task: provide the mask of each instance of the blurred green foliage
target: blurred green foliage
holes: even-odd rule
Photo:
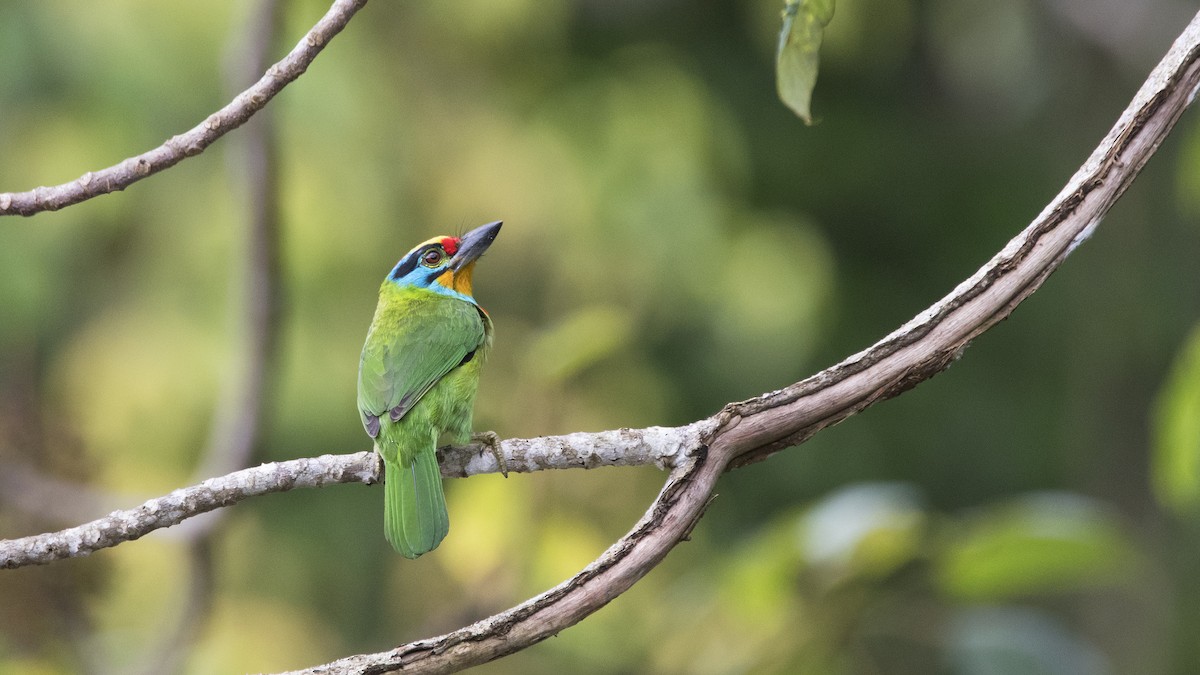
[[[1155,420],[1156,442],[1153,469],[1157,495],[1160,501],[1185,515],[1195,513],[1200,504],[1200,413],[1200,359],[1200,323],[1183,346],[1160,395]]]
[[[628,3],[469,0],[370,4],[270,109],[279,122],[285,309],[259,461],[367,449],[354,409],[355,368],[380,279],[414,242],[502,217],[506,229],[478,270],[475,290],[497,323],[496,351],[482,379],[476,425],[510,437],[689,422],[733,401],[788,384],[874,342],[964,279],[1042,208],[1105,132],[1194,8],[1168,0],[1105,4],[1101,13],[1082,0],[842,0],[822,39],[821,124],[807,129],[776,98],[773,68],[782,2]],[[1200,666],[1200,532],[1196,513],[1200,371],[1197,366],[1200,128],[1189,114],[1091,241],[1006,323],[983,336],[948,373],[768,461],[730,474],[693,537],[626,595],[561,636],[480,670],[497,673],[1194,673]],[[0,467],[21,465],[91,486],[129,506],[192,481],[222,384],[236,371],[232,321],[246,194],[229,164],[238,131],[202,155],[122,192],[29,220],[0,221]],[[212,611],[185,666],[194,673],[295,669],[436,634],[512,605],[574,573],[633,525],[664,479],[652,468],[450,480],[451,535],[437,552],[409,562],[391,553],[381,535],[381,491],[352,485],[263,497],[236,506],[218,539]],[[154,146],[226,102],[222,59],[249,3],[0,1],[0,190],[59,183]],[[183,603],[188,561],[170,536],[153,536],[94,556],[0,574],[0,672],[120,671],[139,664]],[[0,536],[19,536],[75,524],[24,511],[0,494]],[[326,10],[320,0],[288,2],[280,54]]]

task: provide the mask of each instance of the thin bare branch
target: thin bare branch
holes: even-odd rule
[[[377,481],[380,474],[375,453],[363,452],[352,455],[324,456],[266,464],[202,482],[147,501],[133,509],[117,511],[95,521],[57,532],[16,539],[0,541],[0,569],[47,563],[59,559],[86,555],[94,551],[138,538],[157,529],[179,523],[186,518],[230,505],[249,497],[305,487],[322,487],[329,484],[356,482],[369,484]]]
[[[335,0],[328,11],[284,58],[270,67],[257,82],[237,96],[228,104],[191,129],[169,139],[160,146],[107,168],[88,172],[74,181],[51,187],[40,187],[24,192],[0,193],[0,215],[31,215],[44,211],[53,211],[104,194],[121,190],[146,177],[173,166],[185,158],[199,154],[223,135],[245,123],[286,86],[302,74],[333,37],[343,29],[356,12],[366,4],[367,0]]]
[[[509,472],[526,473],[549,469],[596,468],[603,466],[633,466],[652,465],[662,469],[671,469],[714,427],[712,420],[702,420],[696,423],[680,427],[650,427],[642,429],[622,429],[589,433],[576,433],[527,439],[506,439],[501,442],[501,451]],[[495,457],[485,446],[474,444],[461,447],[447,447],[439,449],[439,460],[443,477],[458,477],[499,472]]]

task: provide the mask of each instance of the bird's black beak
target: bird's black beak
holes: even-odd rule
[[[501,229],[502,221],[497,221],[479,227],[472,230],[461,237],[458,249],[451,261],[450,268],[456,271],[473,262],[483,255],[495,239]]]

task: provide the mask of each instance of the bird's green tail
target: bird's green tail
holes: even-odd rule
[[[449,525],[440,472],[435,451],[419,452],[410,467],[403,467],[397,462],[385,462],[385,536],[395,549],[407,558],[415,558],[437,547],[447,533]]]

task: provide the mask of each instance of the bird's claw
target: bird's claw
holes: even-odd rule
[[[494,431],[474,432],[471,437],[471,441],[480,443],[486,446],[494,456],[501,474],[507,479],[508,473],[508,466],[501,449],[499,436]]]

